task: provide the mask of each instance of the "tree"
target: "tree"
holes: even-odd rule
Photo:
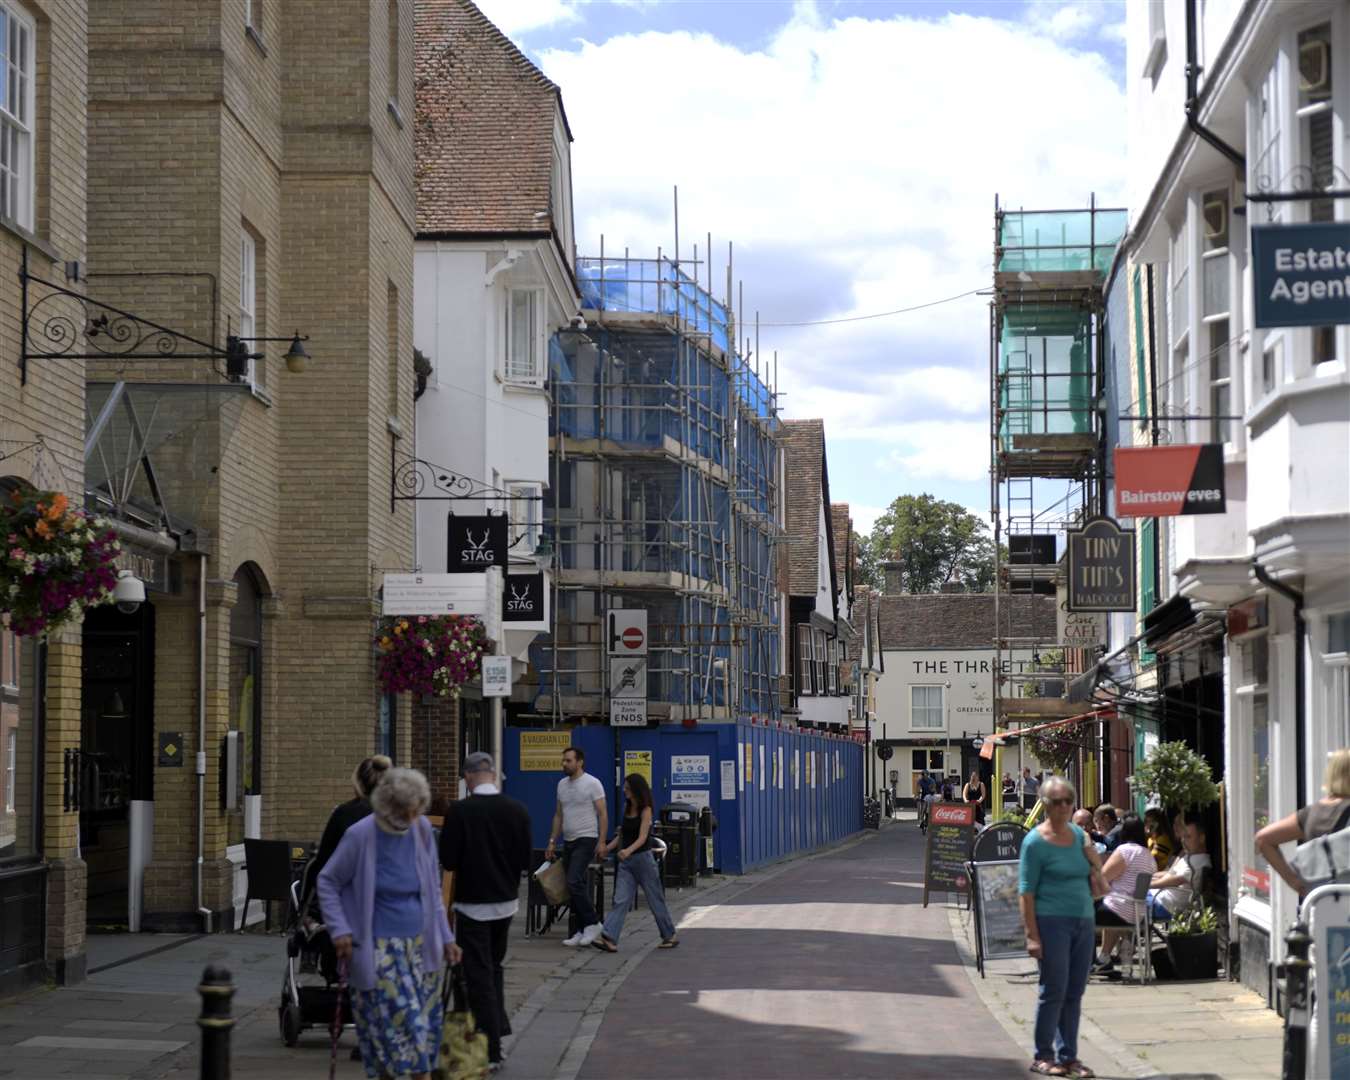
[[[876,567],[876,577],[883,577],[881,564],[888,561],[899,562],[903,591],[910,593],[936,593],[945,582],[956,581],[968,592],[988,592],[994,585],[994,549],[986,523],[957,503],[938,499],[926,494],[899,496],[877,520],[868,539],[868,557]]]
[[[866,536],[854,532],[853,537],[853,545],[855,553],[855,580],[857,584],[881,591],[884,585],[884,578],[877,553],[870,535]]]

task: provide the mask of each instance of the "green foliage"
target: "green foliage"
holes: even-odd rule
[[[870,572],[878,585],[884,577],[881,564],[889,560],[900,563],[903,589],[907,593],[933,593],[946,581],[958,581],[967,592],[984,592],[992,588],[994,579],[994,551],[987,524],[958,503],[938,499],[929,494],[899,496],[876,521],[866,543]]]
[[[1136,792],[1157,797],[1161,804],[1171,812],[1204,807],[1218,801],[1219,791],[1209,766],[1201,757],[1180,741],[1160,743],[1144,762],[1136,767],[1131,783]]]
[[[1009,822],[1021,825],[1025,824],[1026,812],[1019,807],[1011,805],[1006,805],[997,819],[998,822]]]
[[[866,536],[853,532],[853,544],[855,552],[855,580],[858,585],[867,586],[881,592],[884,586],[884,579],[876,549],[870,536]]]
[[[1079,725],[1075,724],[1043,730],[1022,737],[1024,744],[1047,771],[1056,776],[1068,775],[1069,768],[1076,760],[1080,748]]]
[[[1218,916],[1214,908],[1200,904],[1194,904],[1175,915],[1168,925],[1168,937],[1196,936],[1216,932],[1218,927]]]

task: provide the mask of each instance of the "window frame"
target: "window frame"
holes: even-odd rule
[[[257,323],[257,242],[247,224],[241,221],[240,228],[239,303],[239,340],[248,344],[250,353],[255,352],[254,343],[258,336]],[[250,355],[245,364],[243,380],[251,386],[260,382],[256,359]]]
[[[909,687],[909,730],[927,732],[946,731],[946,686],[941,683],[911,683]],[[920,710],[927,716],[935,707],[926,703],[921,708],[915,708],[915,690],[938,690],[938,702],[936,708],[938,722],[935,726],[918,724],[917,720]]]
[[[547,369],[547,336],[544,329],[546,306],[545,292],[541,287],[527,286],[523,287],[508,287],[505,291],[504,336],[500,368],[502,381],[508,385],[535,387],[544,387]],[[520,296],[528,296],[532,324],[529,329],[529,364],[524,373],[516,369],[516,358],[514,354],[516,323],[516,299]]]
[[[827,642],[824,630],[813,628],[813,646],[814,668],[813,680],[817,697],[828,694],[828,657]]]
[[[17,773],[17,751],[18,731],[17,727],[9,727],[6,732],[6,743],[3,749],[4,755],[4,813],[13,815],[16,811],[15,796]]]
[[[814,683],[813,630],[809,623],[803,622],[797,624],[798,680],[798,696],[814,696]]]
[[[8,204],[0,197],[0,215],[31,232],[36,230],[36,165],[37,161],[36,80],[37,25],[35,20],[22,8],[7,0],[0,0],[0,11],[3,15],[3,39],[0,43],[4,56],[4,70],[0,75],[5,80],[6,100],[11,62],[9,43],[13,33],[10,23],[15,23],[26,33],[26,48],[17,69],[25,84],[22,96],[22,103],[26,119],[17,115],[6,105],[0,104],[0,138],[6,138],[11,128],[19,134],[23,159],[18,170],[11,167],[8,171],[15,177],[14,191],[8,196]]]
[[[512,547],[518,549],[519,554],[532,555],[538,545],[542,528],[542,502],[543,486],[541,482],[524,480],[505,480],[502,485],[509,493],[506,509],[508,516],[509,527],[513,534]],[[522,522],[525,526],[524,532],[517,532]]]
[[[827,665],[828,693],[836,696],[839,692],[838,678],[839,672],[839,659],[838,638],[830,638],[827,643]]]

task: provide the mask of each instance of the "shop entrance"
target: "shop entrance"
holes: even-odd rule
[[[111,604],[92,608],[84,615],[82,721],[79,763],[80,849],[87,866],[87,921],[92,929],[119,929],[128,926],[132,814],[132,802],[147,802],[153,798],[153,693],[154,607],[144,602],[134,614],[124,614]]]

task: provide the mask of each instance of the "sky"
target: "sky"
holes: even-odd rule
[[[705,258],[711,233],[714,292],[724,292],[728,240],[734,243],[734,278],[743,283],[745,321],[760,317],[759,355],[769,364],[775,350],[783,415],[825,419],[831,498],[849,503],[860,532],[898,495],[927,492],[988,513],[988,298],[970,294],[991,285],[994,204],[1039,209],[1122,204],[1124,190],[1124,7],[1120,0],[948,3],[872,0],[477,0],[481,8],[560,86],[571,129],[577,246],[581,256],[624,250],[649,257],[674,250],[673,188],[679,191],[680,256]],[[858,318],[907,308],[918,310],[877,318]],[[852,319],[809,326],[780,324]]]

